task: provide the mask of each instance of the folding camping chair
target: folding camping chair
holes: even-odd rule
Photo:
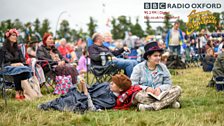
[[[41,88],[44,87],[47,89],[48,93],[50,93],[50,89],[49,89],[50,87],[53,91],[54,87],[53,84],[57,82],[55,82],[55,78],[56,76],[55,71],[51,64],[46,60],[37,60],[37,64],[39,64],[43,69],[45,75],[46,81],[46,82],[41,84],[40,86]]]
[[[170,53],[172,54],[168,57],[167,63],[167,67],[170,69],[186,69],[186,64],[181,60],[181,56],[180,58],[177,54],[174,53]]]
[[[0,60],[1,61],[2,61],[0,64],[0,74],[1,72],[0,77],[0,90],[2,93],[2,98],[4,99],[5,103],[6,107],[7,105],[7,95],[6,93],[7,89],[14,89],[15,86],[13,82],[12,83],[12,78],[8,78],[10,77],[6,75],[2,72],[5,70],[4,67],[4,58]],[[6,54],[0,54],[1,56]],[[2,52],[1,50],[0,52]]]
[[[4,99],[5,103],[6,107],[7,106],[7,102],[6,89],[6,84],[5,75],[2,74],[0,77],[0,87],[2,94],[2,98]],[[2,67],[1,66],[1,71],[3,71]]]
[[[91,84],[93,83],[95,77],[97,83],[108,82],[111,80],[111,76],[112,76],[120,72],[120,69],[117,68],[115,64],[109,64],[111,65],[99,66],[94,65],[90,67],[90,69],[93,75],[94,75],[94,79],[93,77]]]
[[[94,79],[93,77],[91,84],[93,84],[94,80],[95,79],[97,83],[107,82],[111,81],[112,76],[120,72],[121,70],[117,68],[115,64],[111,63],[107,63],[108,61],[106,63],[106,60],[102,62],[105,62],[103,63],[102,64],[101,66],[97,65],[91,65],[90,68],[91,73],[94,75]],[[106,58],[107,54],[103,54],[102,53],[101,58],[104,57],[103,59],[107,59]]]

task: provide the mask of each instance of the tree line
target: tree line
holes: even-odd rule
[[[112,16],[111,25],[112,26],[111,33],[113,34],[113,38],[116,39],[124,39],[126,30],[127,31],[132,32],[133,35],[137,35],[139,38],[144,37],[148,35],[153,35],[157,34],[161,35],[162,33],[167,32],[168,29],[172,28],[172,24],[170,20],[171,15],[167,13],[165,16],[162,26],[161,25],[153,29],[151,25],[153,24],[148,20],[145,21],[146,27],[146,29],[143,29],[141,25],[139,23],[139,17],[137,17],[135,23],[131,22],[131,17],[124,16],[120,16],[116,18]],[[0,22],[0,38],[4,38],[4,34],[7,29],[15,28],[21,30],[19,31],[25,33],[24,36],[24,40],[28,39],[29,35],[33,33],[38,33],[40,37],[46,32],[50,32],[51,27],[50,26],[50,21],[47,19],[42,20],[44,21],[40,21],[38,18],[33,22],[22,23],[18,18],[13,21],[9,19]],[[91,37],[96,30],[97,26],[97,21],[92,17],[90,17],[88,23],[86,24],[88,28],[88,32],[84,32],[82,28],[77,29],[71,28],[69,23],[67,20],[63,20],[60,24],[60,28],[56,31],[55,35],[56,39],[65,38],[69,41],[75,41],[79,39],[80,38],[85,38],[89,35]],[[198,30],[199,32],[202,28],[204,29],[208,29],[208,31],[212,32],[217,30],[217,28],[221,28],[221,30],[223,30],[224,22],[224,11],[220,13],[216,12],[213,13],[217,20],[217,23],[215,24],[201,25],[199,29]],[[185,32],[187,28],[186,25],[186,21],[185,23],[182,19],[178,20],[180,23],[180,29]]]

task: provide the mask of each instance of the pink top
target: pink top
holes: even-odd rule
[[[83,55],[82,55],[79,60],[78,63],[77,69],[80,73],[81,70],[83,70],[87,71],[87,61],[85,56]],[[90,60],[88,57],[88,64],[90,64]]]

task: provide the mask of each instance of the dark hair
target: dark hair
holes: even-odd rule
[[[86,51],[85,48],[82,52],[83,55],[86,55]]]
[[[208,39],[207,44],[210,48],[211,47],[214,45],[211,45],[211,42],[213,41],[209,40]]]
[[[178,20],[174,22],[174,26],[176,24],[180,24],[180,22]]]
[[[18,48],[19,50],[17,43],[18,42],[13,43],[12,47],[11,44],[11,42],[7,37],[5,41],[3,44],[4,48],[5,46],[7,50],[14,56],[16,56],[17,52],[18,54]]]

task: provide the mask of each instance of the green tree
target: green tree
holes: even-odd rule
[[[44,19],[42,25],[41,29],[40,27],[40,32],[41,36],[43,36],[45,32],[49,32],[50,28],[50,23],[48,19]]]
[[[120,26],[121,24],[121,29],[125,32],[126,31],[130,31],[130,26],[132,25],[129,19],[129,22],[126,18],[126,16],[119,16],[118,19]],[[130,20],[130,17],[129,18]]]
[[[24,28],[23,24],[19,19],[15,19],[13,25],[13,27],[17,29],[24,30]]]
[[[72,29],[70,30],[71,38],[70,37],[71,41],[77,41],[78,39],[78,32],[74,29]]]
[[[221,25],[221,29],[224,30],[224,11],[222,11],[221,14],[221,20],[220,18]]]
[[[4,40],[4,35],[7,29],[6,22],[5,21],[1,21],[0,24],[0,42],[3,42]]]
[[[181,19],[176,20],[180,23],[180,27],[179,28],[184,32],[186,32],[187,27],[185,22]]]
[[[112,27],[111,32],[113,35],[114,40],[115,39],[119,39],[120,38],[119,33],[121,29],[120,28],[117,23],[117,20],[113,17],[111,22],[113,29]]]
[[[7,25],[6,21],[1,21],[0,26],[0,31],[3,33],[5,33],[8,28],[7,29]]]
[[[126,30],[127,31],[130,31],[132,26],[133,26],[130,21],[130,17],[128,21],[126,18],[126,16],[119,16],[117,19],[117,21],[113,16],[111,23],[113,27],[111,31],[112,35],[113,33],[113,38],[116,39],[124,39],[125,35]]]
[[[6,25],[7,30],[8,29],[12,29],[14,26],[13,22],[9,19],[5,21]]]
[[[213,16],[216,17],[216,22],[215,27],[218,28],[220,23],[220,17],[221,13],[215,12],[214,11]]]
[[[57,34],[59,35],[59,38],[64,38],[68,41],[69,41],[71,37],[70,32],[69,22],[67,20],[63,20],[60,24],[60,28],[58,32],[57,30]]]
[[[78,38],[84,39],[87,35],[88,34],[84,32],[82,28],[80,28],[77,33],[77,38],[80,39]]]
[[[153,30],[150,24],[150,20],[148,18],[146,22],[145,21],[146,25],[146,31],[145,29],[146,35],[154,35],[155,34],[155,30]]]
[[[87,24],[89,33],[88,34],[91,38],[92,36],[95,32],[95,30],[97,26],[96,21],[92,18],[94,17],[90,17],[90,22]]]
[[[168,13],[165,14],[164,23],[163,21],[164,25],[164,29],[166,33],[169,29],[171,29],[172,28],[172,24],[170,22],[171,15]]]
[[[144,31],[143,31],[141,26],[138,22],[140,21],[138,20],[140,19],[136,18],[136,24],[132,26],[134,27],[131,27],[131,30],[132,34],[137,36],[141,38],[144,36]]]
[[[40,33],[41,25],[40,27],[41,23],[38,18],[34,21],[34,31]]]
[[[165,32],[164,28],[160,26],[158,26],[157,28],[156,26],[156,31],[160,32],[161,33]]]

